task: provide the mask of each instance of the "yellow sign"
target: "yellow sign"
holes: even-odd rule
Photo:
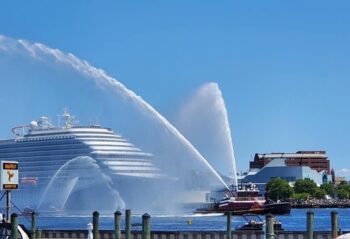
[[[18,184],[19,175],[18,166],[18,162],[14,161],[1,161],[1,169],[0,173],[1,177],[1,189],[4,190],[11,190],[18,189],[19,183]]]

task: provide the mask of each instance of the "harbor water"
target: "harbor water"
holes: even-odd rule
[[[226,231],[226,217],[221,214],[209,215],[198,215],[189,214],[185,215],[151,215],[151,230],[156,231]],[[45,230],[86,230],[86,225],[92,221],[92,212],[90,216],[58,216],[56,217],[40,215],[37,218],[37,223],[38,229]],[[315,214],[314,227],[315,231],[329,231],[331,227],[331,220],[330,215],[333,210],[338,211],[339,221],[339,228],[343,231],[350,231],[350,208],[328,209],[313,209]],[[306,212],[310,209],[292,209],[291,214],[277,217],[282,223],[283,227],[286,231],[306,231]],[[113,215],[100,215],[100,229],[107,230],[113,230],[114,226]],[[132,218],[133,230],[141,230],[141,215],[133,215]],[[243,225],[245,221],[243,217],[239,216],[234,216],[232,219],[232,228]],[[30,228],[30,218],[21,217],[19,222]],[[124,212],[122,212],[122,228],[125,228]]]

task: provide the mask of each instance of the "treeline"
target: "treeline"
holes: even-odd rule
[[[286,180],[279,178],[275,178],[270,180],[266,186],[267,197],[275,201],[280,200],[291,200],[289,199],[297,200],[320,199],[329,198],[346,199],[350,199],[350,185],[345,182],[346,181],[342,182],[337,186],[331,183],[322,184],[319,188],[313,180],[307,178],[305,179],[300,179],[296,181],[292,188]]]

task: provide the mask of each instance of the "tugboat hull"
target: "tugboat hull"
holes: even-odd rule
[[[276,203],[266,204],[263,206],[258,208],[240,209],[220,209],[217,204],[211,204],[207,206],[209,207],[201,208],[197,209],[194,213],[206,214],[217,213],[226,213],[224,214],[230,213],[233,215],[241,215],[252,214],[263,215],[267,214],[280,215],[290,214],[291,207],[290,203],[286,202],[282,202],[284,203]]]

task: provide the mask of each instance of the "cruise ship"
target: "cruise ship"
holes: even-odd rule
[[[147,190],[155,181],[165,177],[157,167],[153,164],[152,155],[143,151],[110,129],[95,125],[82,126],[75,123],[74,117],[65,110],[60,117],[61,125],[53,126],[48,117],[42,117],[38,120],[31,123],[13,128],[14,138],[7,140],[0,140],[0,160],[11,160],[19,162],[20,181],[19,190],[14,192],[12,202],[21,209],[28,208],[41,212],[62,212],[77,211],[81,212],[85,210],[89,213],[93,210],[112,211],[126,207],[133,208],[142,207],[148,200],[152,201],[152,197],[147,195]]]

